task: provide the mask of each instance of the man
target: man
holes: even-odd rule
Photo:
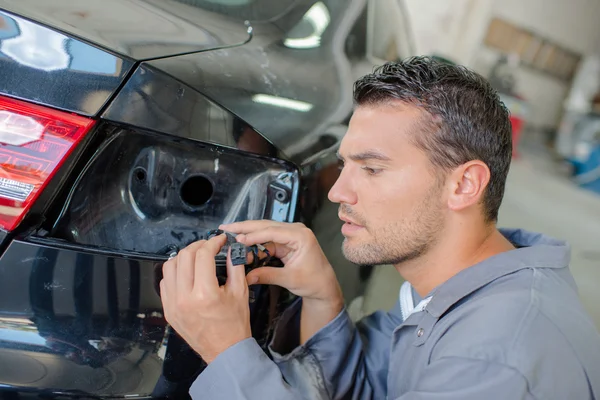
[[[485,79],[461,67],[437,63],[425,58],[415,58],[399,63],[388,63],[355,84],[356,108],[338,153],[344,167],[328,198],[340,204],[345,257],[357,264],[392,264],[411,286],[403,286],[402,301],[390,312],[377,312],[354,325],[348,317],[335,275],[311,231],[301,225],[259,221],[249,221],[220,227],[238,234],[237,240],[248,245],[266,242],[286,266],[280,269],[264,267],[244,276],[243,267],[228,266],[228,282],[218,287],[213,258],[225,241],[223,237],[192,244],[165,265],[161,290],[167,321],[209,364],[189,391],[194,399],[399,399],[403,400],[482,399],[531,399],[582,400],[600,398],[600,336],[579,301],[568,266],[569,250],[563,242],[521,230],[498,231],[496,223],[511,158],[511,129],[507,112]],[[270,348],[274,360],[269,359],[250,336],[247,284],[280,284],[303,299],[283,315]]]

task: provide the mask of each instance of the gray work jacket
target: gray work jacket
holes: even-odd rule
[[[269,347],[272,361],[253,339],[244,340],[219,355],[196,380],[189,391],[193,399],[258,399],[280,400],[297,399],[501,400],[535,399],[540,400],[600,400],[600,335],[579,301],[575,283],[568,268],[570,250],[564,242],[521,230],[502,230],[503,234],[519,248],[495,256],[462,271],[435,289],[412,313],[402,310],[402,300],[389,312],[377,312],[354,324],[345,310],[300,347],[298,340],[300,302],[286,311],[278,324],[275,336]]]

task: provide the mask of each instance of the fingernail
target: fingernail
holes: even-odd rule
[[[258,277],[254,276],[248,278],[248,284],[251,285],[258,283],[259,279]]]

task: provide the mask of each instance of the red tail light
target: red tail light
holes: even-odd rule
[[[95,122],[91,119],[0,96],[0,226],[9,231],[14,229],[21,221],[31,206],[63,162]]]

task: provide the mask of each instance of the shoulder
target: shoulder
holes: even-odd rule
[[[490,361],[503,363],[507,362],[507,351],[513,347],[523,328],[538,311],[532,296],[532,292],[534,284],[534,272],[530,269],[524,269],[508,276],[504,276],[485,286],[454,304],[436,323],[437,339],[433,354],[433,358],[450,356],[479,358]]]
[[[453,305],[437,322],[438,340],[436,347],[438,351],[448,354],[454,351],[460,351],[462,356],[467,351],[491,358],[495,361],[509,362],[514,352],[533,355],[536,351],[542,353],[550,344],[554,346],[561,344],[566,346],[582,335],[576,333],[575,325],[589,336],[588,341],[596,339],[593,324],[580,302],[576,291],[569,281],[560,276],[564,271],[541,268],[527,268],[495,280]]]
[[[585,352],[596,345],[600,351],[600,337],[578,300],[576,292],[570,282],[561,275],[564,271],[541,268],[531,268],[522,270],[492,282],[455,305],[437,322],[439,334],[431,355],[432,360],[448,357],[463,357],[501,364],[519,371],[534,389],[542,391],[558,382],[583,382],[593,363],[592,358],[586,363]]]

